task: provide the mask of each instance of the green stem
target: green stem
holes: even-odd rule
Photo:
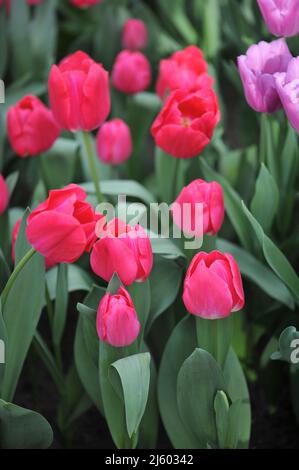
[[[211,320],[198,317],[196,317],[196,322],[197,342],[199,347],[207,351],[211,354],[221,367],[223,367],[232,341],[233,325],[233,319],[231,315],[229,317]]]
[[[96,162],[92,146],[91,138],[90,134],[86,132],[82,132],[81,134],[82,136],[82,140],[84,145],[84,149],[88,159],[90,170],[94,185],[97,198],[99,204],[105,201],[101,191],[100,187],[99,178],[97,170]]]
[[[179,175],[180,160],[179,158],[175,158],[175,163],[173,177],[173,186],[172,191],[173,189],[172,196],[172,201],[170,202],[174,202],[177,196],[178,177]]]
[[[4,306],[6,302],[11,289],[19,274],[24,267],[27,263],[33,256],[36,252],[33,248],[31,248],[20,261],[15,268],[10,277],[1,295],[2,307]]]
[[[63,369],[62,362],[60,344],[57,344],[54,340],[53,335],[53,331],[54,315],[55,317],[53,306],[48,287],[47,282],[45,284],[45,293],[47,308],[48,315],[52,336],[53,340],[52,345],[53,343],[53,348],[55,360],[55,363],[59,371],[62,373]]]

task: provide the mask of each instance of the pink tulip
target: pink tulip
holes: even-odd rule
[[[125,50],[120,52],[116,58],[112,71],[112,83],[115,88],[123,93],[132,94],[144,91],[149,87],[151,80],[151,68],[148,59],[140,52],[136,52]]]
[[[74,263],[85,251],[89,252],[97,238],[95,230],[96,224],[103,216],[95,213],[91,205],[85,201],[87,196],[84,190],[75,184],[71,184],[60,190],[54,190],[50,191],[48,199],[37,207],[30,215],[27,220],[27,225],[26,234],[29,241],[33,248],[47,259],[54,263]]]
[[[8,188],[4,179],[2,175],[0,173],[0,216],[7,208],[9,200],[9,193]]]
[[[208,88],[212,86],[214,81],[212,77],[208,75],[208,65],[204,58],[202,51],[195,46],[191,45],[183,50],[175,52],[170,58],[161,60],[159,70],[159,74],[156,89],[157,94],[163,99],[170,93],[178,89],[183,89],[187,91],[196,91],[201,88]]]
[[[70,0],[70,2],[72,5],[82,9],[85,8],[87,8],[94,5],[101,3],[104,0]]]
[[[79,131],[77,130],[91,131],[99,127],[106,119],[110,111],[110,97],[108,73],[101,65],[93,61],[88,55],[81,51],[77,52],[63,59],[59,66],[53,65],[50,72],[49,81],[49,93],[51,108],[57,121],[63,129],[71,131]]]
[[[137,338],[140,330],[140,324],[134,305],[130,296],[126,289],[121,286],[115,296],[108,293],[103,297],[99,304],[97,314],[97,321],[96,323],[98,335],[101,341],[103,341],[115,347],[121,347],[128,346],[134,342]]]
[[[122,44],[124,49],[135,50],[140,50],[144,49],[147,45],[148,41],[148,32],[144,22],[138,19],[128,19],[124,25],[122,33]]]
[[[175,224],[182,229],[185,234],[192,235],[199,237],[205,234],[215,235],[221,228],[224,218],[224,203],[222,187],[216,182],[209,183],[200,179],[196,179],[187,186],[183,188],[181,192],[172,207],[172,214]],[[202,204],[202,222],[197,219],[196,204]]]
[[[239,56],[238,61],[238,65],[247,101],[250,106],[256,111],[266,113],[272,113],[278,111],[281,107],[281,102],[278,95],[275,82],[275,74],[279,72],[286,72],[287,68],[292,56],[284,39],[280,39],[269,43],[263,41],[250,47],[245,55]]]
[[[276,36],[280,36],[287,37],[294,36],[299,33],[299,0],[257,0],[263,16],[268,28],[272,34]]]
[[[299,132],[299,57],[298,57],[291,60],[286,73],[277,74],[276,79],[276,85],[279,96],[290,123],[297,132]]]
[[[184,283],[183,301],[187,310],[191,313],[202,318],[213,319],[223,318],[229,316],[231,312],[239,310],[243,308],[245,302],[241,276],[238,266],[233,257],[229,253],[223,254],[218,251],[214,251],[208,254],[204,252],[198,253],[193,259],[188,269]]]
[[[122,283],[126,285],[130,285],[136,281],[145,281],[148,277],[151,271],[153,263],[153,256],[151,243],[144,230],[140,225],[130,226],[118,219],[112,219],[101,231],[98,235],[101,237],[95,244],[92,251],[90,261],[93,272],[108,282],[116,271]]]
[[[130,128],[122,119],[114,119],[103,124],[97,135],[97,152],[100,159],[103,163],[118,165],[122,163],[128,159],[132,153],[132,140]]]
[[[16,154],[22,158],[37,155],[50,149],[60,134],[60,130],[50,110],[36,97],[31,95],[28,95],[23,98],[15,105],[9,108],[7,120],[8,132],[9,141]]]

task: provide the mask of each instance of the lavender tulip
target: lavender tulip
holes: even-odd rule
[[[299,0],[257,0],[266,24],[268,28],[271,33],[277,36],[281,36],[288,37],[293,36],[299,33]]]
[[[262,41],[256,45],[252,45],[248,50],[246,54],[238,57],[238,65],[241,78],[243,85],[246,98],[249,105],[256,111],[266,113],[271,113],[275,112],[281,108],[281,102],[276,89],[275,74],[279,72],[286,72],[287,68],[292,56],[284,39],[280,39],[269,43]]]
[[[297,132],[299,132],[299,57],[293,58],[290,62],[286,73],[277,74],[276,79],[276,83],[277,91],[280,97],[281,101],[290,123]]]

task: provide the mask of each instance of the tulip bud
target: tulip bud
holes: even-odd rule
[[[270,32],[276,36],[280,36],[287,37],[294,36],[299,33],[299,0],[289,0],[285,1],[277,0],[257,0],[263,16],[265,22]]]
[[[193,259],[187,271],[184,283],[183,301],[187,310],[192,314],[207,319],[214,319],[223,318],[229,316],[232,311],[237,311],[243,308],[244,304],[244,295],[242,281],[238,266],[233,257],[229,253],[223,254],[218,251],[214,251],[208,254],[204,252],[198,253]]]
[[[95,244],[92,251],[90,261],[93,272],[109,283],[114,273],[117,273],[122,283],[126,285],[130,285],[136,281],[145,281],[148,277],[151,271],[153,263],[153,256],[151,243],[145,231],[140,225],[130,226],[118,219],[113,219],[103,228],[99,239]]]
[[[2,175],[0,173],[0,215],[7,209],[9,198],[9,193],[8,188],[4,179]]]
[[[99,127],[106,119],[110,111],[110,97],[108,73],[101,65],[93,61],[88,55],[78,50],[77,52],[65,58],[58,66],[53,65],[50,72],[49,81],[49,93],[51,108],[56,120],[63,129],[71,131],[91,131]]]
[[[31,95],[27,95],[14,106],[9,108],[7,120],[8,130],[8,135],[10,143],[17,155],[23,158],[31,156],[37,155],[50,149],[59,135],[60,131],[58,126],[51,112],[37,97]]]
[[[137,338],[140,330],[140,323],[133,303],[128,291],[121,286],[115,296],[108,293],[103,297],[98,306],[96,327],[98,335],[101,340],[115,347],[121,347],[128,346],[134,342]]]
[[[201,179],[197,179],[190,183],[188,186],[184,187],[172,207],[172,214],[175,224],[182,229],[185,234],[199,237],[204,234],[215,235],[221,228],[224,218],[224,201],[222,187],[216,182],[209,183]],[[202,204],[202,210],[203,222],[196,220],[196,204]]]
[[[101,3],[104,0],[70,0],[70,3],[75,6],[82,9],[85,8],[87,8],[94,5]]]
[[[37,207],[29,216],[27,220],[27,225],[26,234],[29,241],[35,250],[53,263],[70,263],[74,262],[82,255],[84,251],[90,251],[96,239],[95,227],[98,220],[104,216],[95,213],[91,205],[85,201],[87,196],[84,190],[75,184],[71,184],[60,190],[54,190],[50,191],[48,199]]]
[[[112,83],[115,88],[123,93],[132,94],[144,91],[149,87],[151,80],[151,68],[148,59],[140,52],[134,52],[126,50],[120,52],[116,58],[112,71]]]
[[[297,132],[299,132],[299,57],[298,57],[291,60],[288,66],[286,73],[276,74],[276,88],[281,101],[290,123]]]
[[[272,113],[278,111],[281,107],[281,102],[276,89],[275,74],[279,72],[285,72],[292,57],[292,56],[284,39],[280,39],[269,43],[263,41],[250,47],[246,54],[238,57],[238,66],[246,97],[248,103],[255,111],[265,113]]]
[[[171,92],[178,89],[183,89],[189,91],[196,91],[201,88],[213,86],[214,79],[208,75],[208,64],[204,59],[202,51],[195,46],[189,46],[181,51],[176,52],[168,59],[161,60],[159,70],[159,75],[156,87],[156,91],[162,100]]]
[[[96,141],[97,145],[97,152],[100,160],[104,163],[115,165],[119,165],[128,159],[132,152],[132,141],[130,128],[122,119],[114,119],[103,124],[98,133]]]
[[[135,50],[140,50],[144,49],[147,45],[148,41],[148,32],[144,22],[138,19],[128,19],[124,25],[122,33],[122,44],[124,49]]]
[[[166,152],[175,157],[180,158],[188,158],[198,156],[210,142],[215,127],[218,123],[220,119],[220,114],[217,97],[214,91],[210,88],[206,89],[201,89],[194,93],[190,93],[184,90],[179,90],[172,92],[165,102],[164,106],[154,122],[151,131],[157,146],[161,148]]]

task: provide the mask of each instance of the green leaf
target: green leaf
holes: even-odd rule
[[[183,38],[186,43],[191,44],[197,43],[197,33],[192,24],[189,20],[187,15],[186,8],[186,4],[180,0],[172,0],[171,7],[168,0],[158,0],[158,6],[167,21],[172,23],[174,27],[180,34]]]
[[[127,430],[130,438],[137,433],[141,421],[144,414],[148,398],[150,379],[150,353],[141,353],[120,359],[112,364],[111,365],[117,372],[121,381],[123,396],[125,407]],[[115,383],[115,377],[113,378],[112,368],[110,370],[110,379],[114,385]]]
[[[224,377],[218,364],[208,352],[201,349],[197,348],[184,362],[179,372],[177,380],[177,398],[180,415],[186,425],[197,439],[197,448],[207,448],[208,445],[217,446],[217,433],[214,406],[214,402],[217,391],[225,389]]]
[[[8,341],[8,346],[6,352],[6,365],[2,387],[2,398],[6,400],[11,400],[14,394],[23,365],[25,359],[36,329],[44,303],[44,292],[45,272],[44,259],[36,253],[25,266],[18,276],[10,291],[3,310],[3,318],[6,326]],[[25,234],[26,220],[28,213],[26,213],[22,222],[16,244],[16,257],[17,263],[31,248],[27,241]]]
[[[256,183],[255,193],[253,198],[251,202],[251,211],[254,216],[259,222],[263,228],[265,232],[269,232],[271,228],[274,218],[277,212],[279,201],[279,192],[275,181],[273,177],[266,168],[264,164],[262,164]]]
[[[105,180],[101,182],[101,189],[102,193],[108,196],[126,195],[127,197],[131,197],[139,199],[148,205],[156,201],[152,194],[143,186],[139,183],[135,181],[131,180]],[[95,192],[94,185],[91,183],[85,183],[80,186],[89,194],[94,194]]]
[[[16,171],[12,173],[6,178],[6,183],[8,188],[10,197],[11,197],[13,193],[19,178],[19,172]]]
[[[8,346],[7,335],[6,327],[4,321],[2,313],[2,309],[1,300],[0,301],[0,397],[1,395],[1,389],[2,381],[4,376],[5,368],[6,350]]]
[[[264,232],[261,226],[246,207],[244,203],[242,203],[244,212],[246,216],[250,222],[252,226],[255,231],[257,238],[263,250],[264,255],[269,265],[273,270],[282,280],[292,292],[298,304],[299,301],[299,279],[295,271],[283,253],[279,249],[272,241]]]
[[[117,448],[122,449],[130,448],[134,447],[133,443],[128,434],[126,424],[125,408],[123,400],[120,395],[113,386],[109,378],[109,374],[110,366],[117,360],[118,356],[117,349],[101,341],[100,341],[99,364],[99,378],[103,403],[104,413],[112,438]]]
[[[290,291],[280,279],[273,272],[257,259],[238,246],[229,242],[229,241],[221,239],[217,239],[217,248],[222,252],[227,252],[231,253],[237,262],[242,274],[254,283],[272,298],[282,303],[291,309],[294,309],[294,300]]]
[[[0,448],[5,449],[45,449],[49,447],[53,440],[53,433],[50,424],[39,414],[35,412],[18,406],[14,404],[5,402],[4,400],[0,400]]]
[[[216,419],[216,425],[219,447],[224,450],[226,444],[227,436],[229,425],[229,402],[226,394],[222,391],[217,391],[214,402],[214,407]]]
[[[48,152],[40,156],[41,161],[40,162],[44,182],[46,182],[47,190],[58,188],[68,185],[74,181],[76,166],[77,162],[78,142],[70,139],[63,138],[59,138]]]
[[[182,276],[182,268],[176,261],[167,259],[161,256],[155,255],[153,268],[150,276],[151,300],[150,312],[149,314],[148,331],[154,321],[165,311],[172,305],[176,298],[181,284]]]
[[[244,449],[248,448],[249,444],[251,428],[251,416],[250,399],[246,380],[241,365],[233,349],[231,348],[228,354],[223,371],[227,393],[233,405],[236,402],[240,401],[241,405],[238,405],[238,416],[240,420],[241,426],[238,427],[238,430],[229,426],[229,435],[233,433],[234,439],[233,445],[237,448]],[[232,413],[236,412],[233,409]],[[238,431],[236,436],[236,431]]]
[[[12,65],[11,69],[13,72],[15,77],[19,79],[21,76],[31,72],[32,68],[32,55],[29,47],[30,41],[29,27],[30,19],[30,12],[28,4],[24,1],[13,0],[10,13],[10,22],[9,26],[10,40],[12,51],[12,58],[11,56]]]
[[[170,204],[174,202],[185,182],[185,173],[190,163],[188,160],[178,159],[166,153],[157,146],[155,156],[155,164],[157,183],[160,199],[165,203]]]
[[[220,48],[221,43],[220,40],[220,34],[221,28],[220,24],[221,18],[220,5],[219,0],[209,0],[208,2],[204,2],[203,9],[203,49],[205,52],[207,58],[214,58],[217,54]]]
[[[60,264],[58,268],[57,282],[56,289],[56,298],[54,314],[53,327],[52,336],[53,334],[53,344],[59,345],[61,341],[65,326],[68,304],[68,265],[64,264]]]
[[[112,277],[108,284],[107,289],[107,294],[108,292],[112,295],[113,295],[117,294],[122,284],[117,273],[115,272]]]
[[[237,193],[225,179],[219,174],[210,168],[208,164],[201,158],[200,161],[200,165],[205,177],[209,181],[217,181],[222,187],[224,194],[225,204],[225,208],[230,221],[234,228],[243,246],[249,251],[253,252],[252,231],[251,226],[243,212],[242,204],[240,196]]]
[[[92,279],[87,272],[78,266],[73,264],[69,264],[67,271],[67,278],[68,292],[83,291],[89,292],[91,288],[93,283]],[[58,267],[56,266],[49,270],[46,275],[47,283],[50,295],[51,300],[54,300],[56,297],[56,291],[58,271]]]
[[[140,283],[135,282],[130,287],[129,285],[128,290],[131,296],[139,319],[141,326],[141,333],[139,337],[141,342],[143,337],[146,327],[149,315],[151,303],[151,292],[149,279],[144,282]]]
[[[177,376],[182,365],[185,360],[196,347],[196,339],[194,319],[189,316],[182,319],[174,329],[164,350],[159,371],[158,380],[158,399],[161,416],[165,429],[172,444],[175,449],[185,448],[188,449],[193,449],[197,448],[197,440],[193,434],[184,423],[179,413],[177,398]]]

